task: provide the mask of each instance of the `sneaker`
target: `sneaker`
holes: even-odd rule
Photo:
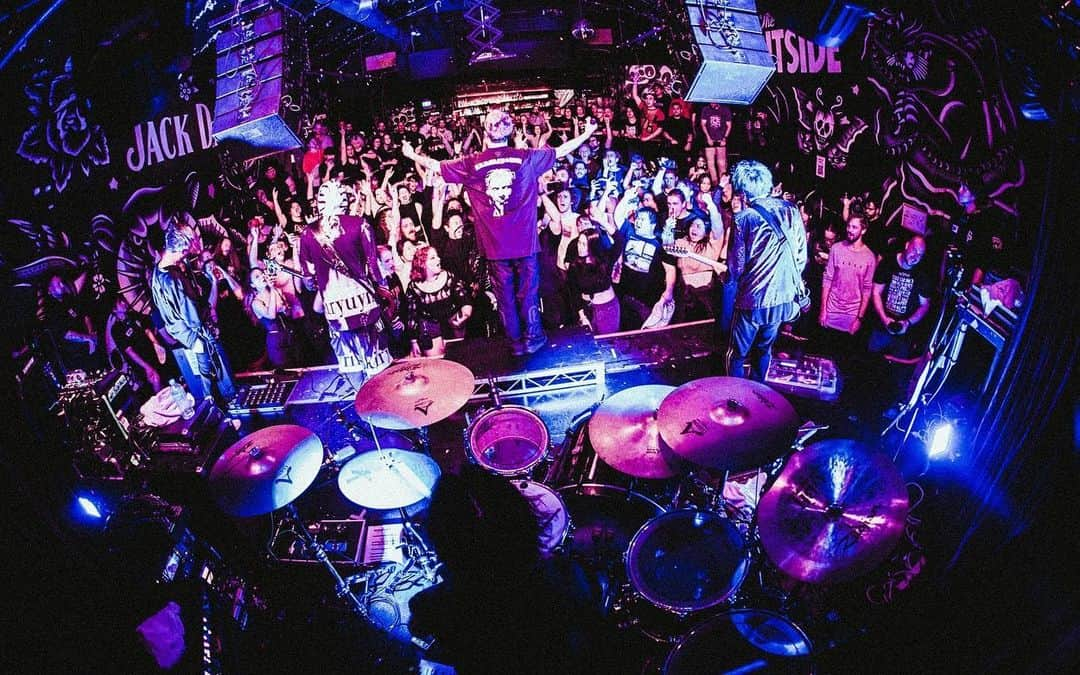
[[[542,334],[539,336],[527,340],[525,348],[526,353],[532,355],[547,345],[547,336]]]
[[[525,356],[527,353],[525,344],[521,342],[511,342],[511,352],[513,356],[518,357]]]

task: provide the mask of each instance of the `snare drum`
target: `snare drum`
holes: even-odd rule
[[[501,475],[511,476],[524,474],[546,458],[549,444],[549,432],[542,419],[529,409],[518,406],[502,406],[485,411],[473,420],[468,429],[468,451],[475,462],[488,471]]]
[[[593,569],[618,568],[634,533],[647,521],[664,513],[664,509],[650,498],[622,487],[598,484],[567,485],[559,489],[573,525],[572,534],[567,546],[571,555],[584,565]]]
[[[636,591],[655,606],[671,612],[685,614],[710,608],[729,600],[742,584],[750,564],[749,551],[741,534],[731,521],[711,512],[692,510],[680,510],[663,514],[644,524],[633,537],[627,550],[626,565],[628,578]]]
[[[558,493],[548,486],[528,480],[511,480],[512,483],[528,501],[540,526],[540,546],[542,554],[550,555],[557,551],[563,544],[570,528],[570,522],[566,507]]]
[[[796,675],[812,675],[814,668],[811,660],[812,648],[809,638],[799,627],[783,616],[771,611],[751,609],[737,609],[719,614],[701,623],[682,639],[670,653],[664,665],[663,675],[703,675],[742,672],[763,672]]]

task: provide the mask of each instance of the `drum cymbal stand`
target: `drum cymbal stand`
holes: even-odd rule
[[[301,518],[294,504],[290,503],[285,508],[289,515],[297,524],[297,534],[309,551],[313,554],[317,561],[323,564],[335,582],[335,590],[337,597],[346,600],[350,607],[358,616],[366,621],[370,621],[366,606],[352,590],[350,583],[354,578],[344,579],[334,566],[324,548],[309,532],[306,524]]]

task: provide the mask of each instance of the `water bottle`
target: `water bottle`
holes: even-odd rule
[[[172,398],[180,410],[183,419],[189,419],[193,417],[195,413],[194,407],[189,399],[186,391],[183,386],[178,383],[175,379],[171,379],[169,385]]]

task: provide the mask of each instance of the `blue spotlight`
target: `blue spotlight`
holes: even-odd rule
[[[82,514],[90,518],[97,519],[101,519],[103,516],[103,511],[96,502],[86,496],[81,495],[77,497],[77,504]]]
[[[948,421],[942,421],[934,425],[930,430],[930,441],[928,445],[928,457],[932,459],[937,459],[945,457],[951,457],[952,444],[955,430],[953,424]]]

